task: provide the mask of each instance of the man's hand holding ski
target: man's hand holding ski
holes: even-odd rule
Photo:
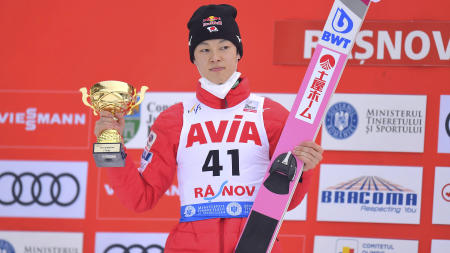
[[[296,146],[292,152],[297,159],[303,161],[304,165],[303,170],[303,172],[305,172],[312,169],[316,167],[322,159],[323,149],[321,146],[312,141],[306,141],[299,144],[301,145]]]

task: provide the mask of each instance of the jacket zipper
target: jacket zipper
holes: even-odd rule
[[[222,100],[222,109],[228,108],[228,103],[226,97]]]

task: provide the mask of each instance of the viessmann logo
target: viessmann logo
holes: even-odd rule
[[[376,176],[361,176],[339,184],[329,187],[321,192],[320,202],[328,204],[330,203],[347,205],[356,204],[361,205],[360,211],[375,212],[390,212],[401,213],[402,206],[407,213],[415,213],[418,201],[418,195],[412,190],[391,182],[383,178]]]
[[[92,115],[89,108],[83,105],[81,101],[81,95],[76,92],[69,91],[25,90],[21,91],[11,90],[0,90],[0,99],[3,103],[0,109],[0,130],[9,134],[2,136],[0,143],[0,148],[28,148],[32,147],[41,149],[52,148],[80,149],[89,147],[89,141],[92,135],[88,128]]]
[[[38,125],[86,125],[86,114],[82,113],[65,113],[38,111],[37,107],[29,107],[24,110],[26,111],[18,112],[0,112],[0,124],[19,125],[23,125],[26,131],[35,131]]]

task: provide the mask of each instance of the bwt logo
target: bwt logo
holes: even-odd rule
[[[342,34],[346,34],[350,32],[353,28],[353,22],[349,15],[341,8],[337,8],[337,9],[332,21],[332,29],[336,32]],[[343,48],[347,48],[347,47],[351,41],[352,40],[350,40],[346,38],[324,30],[322,37],[322,40],[329,42],[338,46],[341,46],[341,43]]]
[[[113,244],[106,248],[103,253],[132,253],[130,252],[137,253],[163,253],[165,249],[161,246],[157,244],[152,244],[146,247],[138,244],[134,244],[129,246],[125,246],[121,244]]]
[[[347,33],[351,31],[353,27],[353,23],[351,19],[347,13],[341,8],[338,8],[333,18],[332,25],[333,30],[339,33],[343,33],[343,34]]]
[[[418,198],[417,194],[411,190],[390,182],[388,180],[375,176],[362,176],[357,178],[356,178],[329,188],[321,192],[321,202],[324,203],[349,204],[370,204],[381,205],[404,206],[417,206]]]

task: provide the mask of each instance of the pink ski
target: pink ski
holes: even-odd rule
[[[272,158],[271,163],[253,205],[245,227],[242,233],[236,248],[236,253],[256,253],[270,252],[282,223],[283,218],[302,173],[303,163],[297,160],[290,152],[294,147],[303,141],[314,140],[323,119],[323,115],[329,101],[336,88],[357,35],[369,6],[370,0],[335,0],[326,23],[303,80]]]

